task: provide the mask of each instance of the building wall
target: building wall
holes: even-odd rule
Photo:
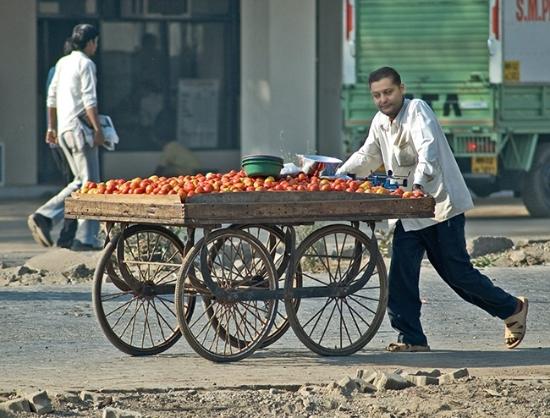
[[[249,0],[241,0],[241,154],[265,153],[279,155],[289,162],[296,153],[311,153],[317,150],[316,128],[316,0],[269,0],[265,1]]]
[[[130,179],[136,177],[147,177],[153,174],[156,167],[160,159],[161,152],[148,151],[116,152],[106,152],[103,156],[103,170],[105,178],[123,178]],[[205,174],[209,171],[215,171],[226,172],[235,169],[239,170],[240,158],[240,154],[239,150],[215,150],[213,151],[194,151],[193,153],[198,159]]]
[[[288,161],[297,153],[321,153],[331,155],[338,154],[332,140],[339,127],[339,116],[332,108],[339,105],[339,100],[317,114],[317,91],[318,85],[316,65],[317,53],[316,29],[318,11],[321,19],[330,19],[333,0],[319,1],[319,7],[326,11],[317,10],[317,0],[241,0],[241,150],[203,152],[199,157],[205,166],[226,170],[238,167],[241,154],[268,153],[281,155]],[[37,127],[37,112],[42,110],[37,102],[37,49],[36,45],[37,25],[35,0],[12,1],[0,1],[0,47],[6,57],[17,56],[15,65],[0,65],[0,85],[3,93],[0,99],[0,142],[4,143],[5,160],[3,165],[5,186],[37,185],[37,141],[42,140]],[[145,174],[139,164],[127,164],[122,161],[134,161],[135,156],[118,151],[104,156],[104,177],[131,177]],[[338,75],[329,71],[329,77],[321,75],[323,84],[319,89],[320,99],[335,100],[339,94],[335,86]],[[327,64],[331,61],[330,44],[319,55]],[[147,154],[141,160],[146,162],[156,156]]]
[[[342,42],[343,20],[342,15],[343,1],[319,0],[318,8],[318,68],[317,124],[318,154],[339,157],[343,153],[342,130],[342,109],[341,105],[342,83]]]
[[[4,143],[5,155],[5,160],[0,163],[4,165],[5,186],[31,185],[37,182],[37,142],[36,134],[37,130],[36,87],[37,78],[36,51],[36,11],[35,0],[28,0],[6,1],[0,1],[0,49],[6,59],[0,67],[0,88],[2,92],[0,99],[0,142]]]

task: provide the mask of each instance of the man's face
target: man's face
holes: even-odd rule
[[[400,85],[395,84],[391,78],[383,78],[378,81],[372,82],[370,86],[371,95],[375,104],[380,111],[391,118],[396,117],[400,110],[403,103],[403,95],[406,87],[402,84]]]
[[[93,57],[96,53],[98,48],[99,38],[97,37],[87,42],[84,52],[90,57]]]

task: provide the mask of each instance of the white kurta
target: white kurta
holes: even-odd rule
[[[92,60],[85,54],[81,51],[73,51],[68,55],[63,57],[57,62],[54,76],[48,90],[47,107],[56,107],[58,124],[57,128],[59,136],[67,131],[81,126],[78,123],[78,116],[84,113],[86,108],[97,107],[96,84],[96,67]]]
[[[392,170],[395,176],[408,176],[409,189],[414,184],[421,184],[426,192],[435,198],[436,204],[434,218],[414,219],[403,219],[402,223],[405,231],[422,229],[451,218],[473,208],[472,198],[441,127],[433,111],[424,101],[417,99],[405,99],[403,106],[396,118],[392,121],[380,111],[373,118],[367,139],[361,148],[351,156],[338,170],[338,174],[353,173],[359,176],[367,176],[383,164],[386,170]]]

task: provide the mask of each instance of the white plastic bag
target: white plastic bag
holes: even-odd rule
[[[105,140],[104,146],[107,150],[112,151],[115,149],[115,145],[119,143],[119,138],[114,127],[114,124],[109,116],[100,114],[98,115],[100,124]],[[94,146],[94,136],[93,129],[83,120],[79,118],[86,142],[92,147]]]

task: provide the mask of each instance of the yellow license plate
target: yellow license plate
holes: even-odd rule
[[[471,162],[471,172],[478,174],[489,174],[496,175],[498,171],[497,158],[495,157],[472,157]]]

